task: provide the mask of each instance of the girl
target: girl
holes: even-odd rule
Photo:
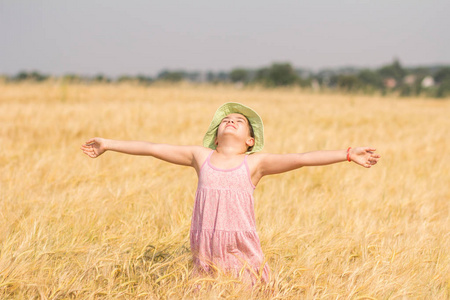
[[[80,149],[90,157],[96,158],[108,150],[135,155],[147,155],[176,164],[194,167],[198,176],[198,184],[190,231],[190,242],[194,265],[194,274],[210,274],[220,272],[237,276],[253,283],[257,281],[269,282],[269,266],[265,263],[255,225],[253,191],[263,176],[281,173],[307,166],[327,165],[348,160],[367,168],[377,163],[380,156],[374,153],[375,149],[368,147],[349,148],[345,150],[327,151],[319,151],[297,154],[281,154],[254,153],[261,150],[264,144],[262,119],[251,109],[239,103],[226,103],[217,110],[203,141],[203,146],[178,146],[138,141],[123,141],[94,138],[87,141]]]

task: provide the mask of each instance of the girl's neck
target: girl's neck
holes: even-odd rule
[[[242,163],[243,156],[245,156],[245,152],[239,152],[232,148],[220,147],[218,147],[212,154],[210,160],[211,164],[216,167],[220,169],[230,169],[234,168]]]
[[[216,149],[216,152],[221,155],[229,157],[236,156],[244,155],[246,153],[246,149],[243,148],[230,145],[223,145],[219,146],[219,144]]]
[[[220,141],[220,144],[217,145],[216,150],[217,152],[226,156],[236,156],[240,155],[245,154],[247,150],[247,146],[246,145],[242,145],[242,143],[238,143],[233,139],[231,138],[227,139],[225,138]]]

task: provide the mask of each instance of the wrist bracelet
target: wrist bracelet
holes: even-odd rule
[[[351,162],[350,154],[350,150],[351,148],[350,146],[347,150],[347,161],[350,162]]]

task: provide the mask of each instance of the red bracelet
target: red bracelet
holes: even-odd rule
[[[347,159],[350,163],[351,161],[350,155],[350,151],[351,147],[350,146],[347,150]]]

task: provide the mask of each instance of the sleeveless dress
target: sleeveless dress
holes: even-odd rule
[[[197,190],[190,231],[190,242],[194,266],[194,274],[215,274],[220,273],[242,278],[245,281],[249,281],[253,284],[259,281],[267,283],[269,278],[269,267],[265,262],[255,224],[253,192],[255,188],[251,180],[247,159],[247,154],[240,166],[230,169],[219,169],[211,164],[210,160],[213,150],[202,165],[200,170]]]

